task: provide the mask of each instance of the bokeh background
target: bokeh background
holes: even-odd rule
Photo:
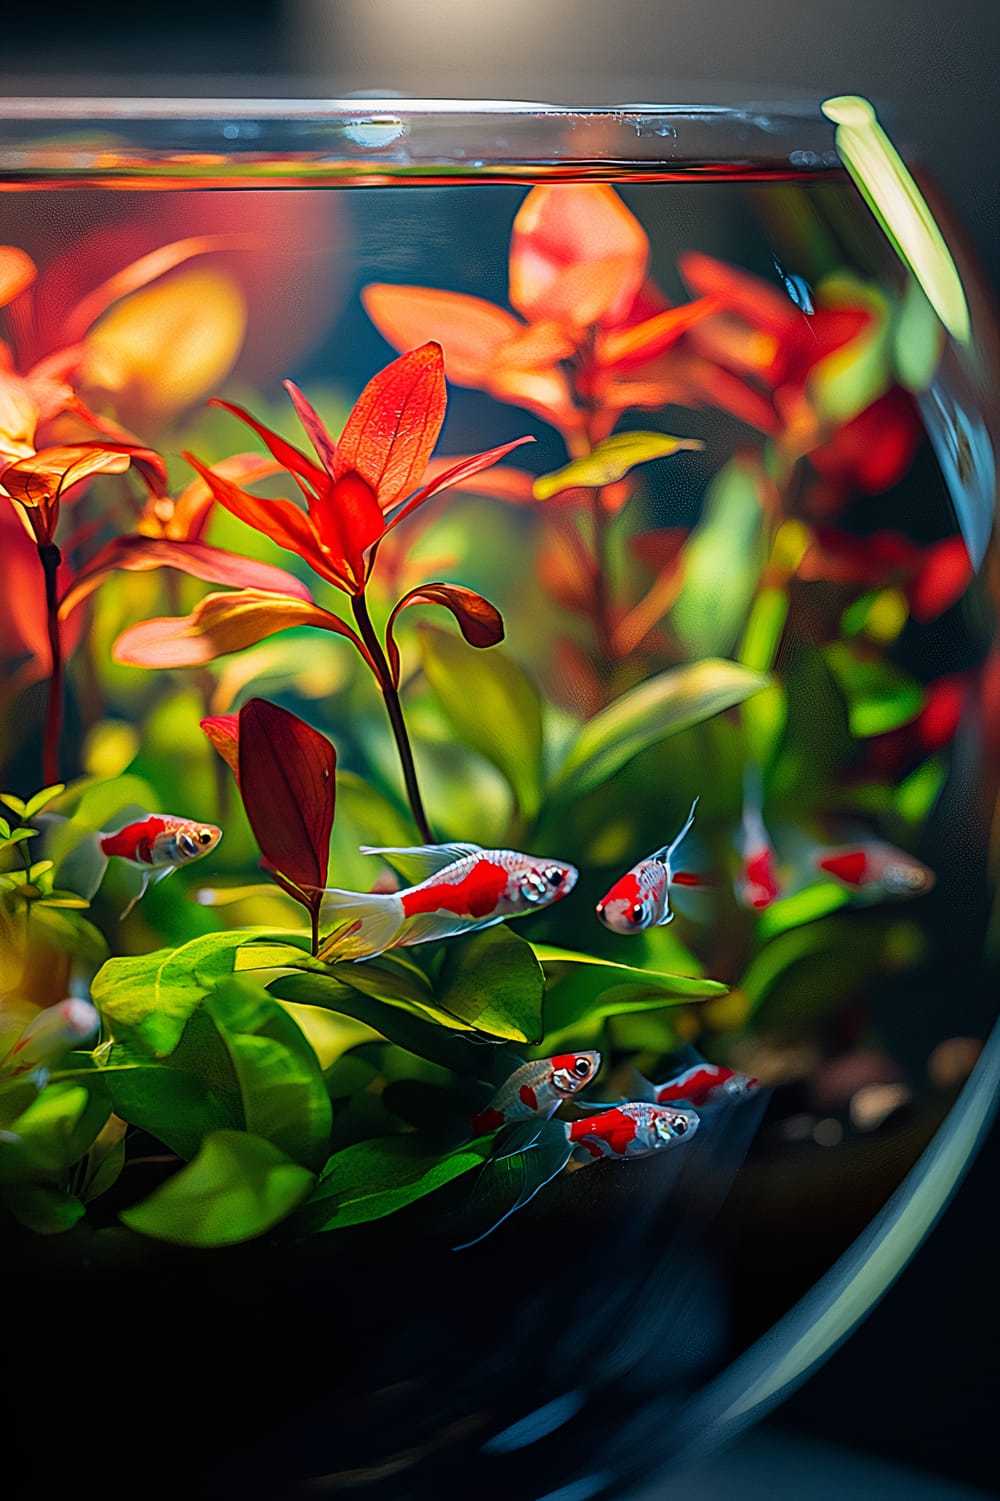
[[[1000,7],[992,0],[665,0],[307,0],[106,0],[98,7],[48,0],[44,6],[20,5],[5,17],[0,48],[0,94],[194,95],[330,97],[353,91],[396,91],[422,97],[491,97],[588,103],[747,101],[860,93],[872,98],[896,140],[920,160],[949,196],[994,288],[1000,285],[1000,154],[996,130]],[[934,1501],[1000,1492],[995,1436],[1000,1147],[996,1130],[942,1222],[889,1295],[841,1351],[752,1438],[726,1459],[649,1497],[698,1493],[703,1501],[769,1498]],[[878,1459],[879,1467],[858,1468],[858,1453]]]

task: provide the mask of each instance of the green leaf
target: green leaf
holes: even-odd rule
[[[807,887],[787,897],[779,898],[760,914],[756,926],[756,936],[762,943],[792,929],[817,920],[838,910],[850,901],[851,892],[828,881]]]
[[[166,1060],[152,1061],[143,1047],[117,1041],[111,1051],[109,1068],[102,1076],[116,1115],[142,1129],[185,1160],[193,1158],[207,1134],[224,1128],[240,1129],[245,1123],[239,1087],[229,1053],[208,1013],[198,1010],[188,1021],[179,1044]]]
[[[787,591],[783,588],[767,587],[760,590],[753,602],[740,648],[740,661],[751,670],[766,672],[771,669],[788,613],[789,603]]]
[[[664,739],[745,701],[769,682],[768,678],[728,660],[710,659],[670,669],[628,691],[585,724],[555,778],[554,788],[577,797],[604,783],[641,751]]]
[[[103,1085],[88,1086],[67,1082],[49,1084],[12,1124],[12,1132],[20,1139],[27,1161],[37,1170],[48,1173],[60,1173],[78,1161],[87,1152],[106,1121],[111,1109]]]
[[[889,731],[911,722],[919,712],[924,702],[924,692],[916,682],[890,665],[883,658],[863,656],[847,643],[835,642],[824,648],[824,655],[847,700],[849,729],[856,738],[864,738]]]
[[[869,284],[843,273],[824,279],[816,293],[824,308],[864,308],[871,314],[871,320],[856,336],[821,359],[812,367],[807,380],[807,392],[819,415],[829,423],[842,424],[849,422],[886,392],[892,382],[889,360],[889,309],[885,298]]]
[[[423,624],[418,632],[424,672],[449,723],[462,743],[494,765],[510,785],[520,810],[529,817],[537,811],[541,797],[543,735],[539,695],[525,672],[501,647],[471,654],[457,636]]]
[[[268,989],[277,999],[306,1005],[321,1006],[361,1022],[406,1051],[458,1072],[486,1078],[487,1057],[493,1050],[469,1040],[472,1032],[458,1029],[456,1020],[439,1007],[435,1016],[429,1009],[423,1013],[354,989],[333,975],[303,973],[274,981]],[[371,967],[367,962],[358,969]]]
[[[769,1022],[809,1029],[819,1014],[848,1000],[863,980],[881,967],[887,932],[886,922],[859,923],[854,916],[832,916],[794,928],[771,939],[752,960],[737,986],[749,997],[751,1016],[766,1003]]]
[[[548,946],[535,945],[535,952],[543,967],[548,984],[545,1003],[545,1035],[561,1033],[577,1022],[642,1010],[656,1009],[727,994],[728,987],[720,982],[701,978],[663,973],[612,961],[590,955]]]
[[[895,806],[900,815],[912,824],[918,825],[928,817],[944,785],[947,774],[944,758],[939,757],[928,759],[915,769],[898,787],[895,794]]]
[[[84,1204],[76,1197],[54,1187],[24,1183],[8,1189],[4,1195],[4,1204],[21,1224],[38,1234],[52,1234],[63,1233],[73,1228],[85,1214]]]
[[[762,512],[757,472],[737,457],[731,460],[712,480],[705,497],[703,513],[683,551],[683,583],[670,617],[670,624],[692,658],[726,653],[732,649],[744,626],[765,559]]]
[[[121,1212],[120,1218],[129,1228],[147,1236],[177,1244],[202,1247],[232,1245],[264,1234],[288,1215],[300,1203],[315,1182],[314,1174],[291,1160],[272,1143],[250,1134],[224,1130],[207,1135],[197,1156],[139,1205]]]
[[[412,1134],[360,1142],[331,1157],[311,1196],[296,1217],[296,1226],[308,1232],[319,1233],[382,1218],[421,1198],[472,1169],[481,1166],[491,1147],[490,1139],[483,1139],[445,1155],[428,1149],[427,1142]]]
[[[904,387],[917,394],[928,390],[939,364],[944,344],[944,330],[920,285],[912,276],[908,281],[892,330],[892,356],[897,378]]]
[[[879,122],[870,102],[858,96],[838,96],[822,103],[823,113],[836,124],[835,140],[838,153],[894,249],[919,282],[943,325],[959,343],[967,344],[971,336],[971,319],[961,279],[946,241],[922,193]]]
[[[233,973],[238,951],[258,936],[271,937],[270,929],[250,929],[199,936],[175,949],[162,949],[146,955],[109,959],[93,981],[92,1000],[110,1024],[116,1038],[130,1040],[162,1056],[171,1053],[180,1040],[186,1022],[210,987]]]
[[[826,796],[830,782],[852,751],[847,706],[837,680],[822,651],[808,647],[793,658],[785,677],[784,733],[768,790],[777,798],[792,797],[800,804],[803,799]]]
[[[214,1021],[231,1058],[241,1092],[246,1130],[270,1141],[295,1160],[318,1167],[326,1153],[332,1122],[331,1108],[317,1057],[290,1015],[262,988],[246,980],[233,979],[220,983],[205,999],[205,1008]]]
[[[42,933],[49,942],[74,959],[87,966],[103,965],[108,953],[108,945],[99,929],[75,910],[51,904],[44,900],[31,903],[29,927],[33,934]]]
[[[89,1203],[109,1190],[118,1179],[125,1163],[125,1139],[128,1127],[127,1122],[113,1113],[105,1123],[87,1154],[85,1179],[79,1194],[84,1203]]]
[[[530,944],[500,924],[449,942],[445,953],[437,994],[440,1005],[464,1022],[493,1037],[524,1043],[538,1042],[542,1035],[542,1004],[544,992],[544,975]]]
[[[705,444],[697,439],[676,437],[651,431],[632,431],[616,433],[595,445],[590,454],[535,480],[532,491],[536,500],[544,501],[566,489],[580,486],[597,488],[619,481],[636,465],[684,451],[701,451]]]
[[[34,795],[25,803],[22,816],[29,821],[65,791],[65,784],[55,784],[40,791]]]

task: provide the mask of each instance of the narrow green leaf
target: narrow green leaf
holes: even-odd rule
[[[836,125],[835,140],[838,153],[894,249],[919,282],[943,325],[959,343],[968,343],[971,335],[970,315],[961,279],[944,237],[922,193],[880,123],[870,102],[858,96],[838,96],[822,103],[823,113]]]
[[[427,1142],[412,1134],[360,1142],[331,1157],[311,1196],[296,1217],[296,1228],[319,1233],[382,1218],[421,1198],[472,1169],[481,1166],[489,1152],[492,1141],[483,1139],[445,1155],[428,1149]]]
[[[779,898],[760,914],[756,926],[756,935],[762,943],[782,933],[815,921],[838,910],[850,901],[850,891],[826,881],[805,888],[787,897]]]
[[[918,281],[911,277],[907,281],[902,301],[895,318],[892,333],[892,355],[895,372],[900,384],[917,394],[928,390],[940,362],[944,340],[943,328]]]
[[[919,712],[924,702],[924,691],[916,682],[890,665],[881,657],[870,657],[862,654],[846,643],[834,641],[824,649],[826,659],[842,689],[848,705],[848,720],[851,734],[860,739],[886,732],[911,722]]]
[[[34,795],[25,803],[22,816],[29,820],[34,817],[65,791],[65,784],[55,784],[40,791]]]
[[[650,431],[617,432],[594,446],[590,454],[535,480],[533,490],[535,500],[544,501],[566,489],[577,487],[599,488],[620,480],[636,465],[684,451],[701,451],[705,444],[699,439],[677,437]]]
[[[501,924],[451,941],[446,950],[437,993],[440,1005],[467,1024],[492,1037],[523,1043],[538,1042],[542,1035],[542,1003],[544,992],[544,975],[530,944]]]
[[[728,987],[720,982],[702,978],[663,973],[555,947],[535,945],[535,952],[543,967],[547,982],[544,1017],[546,1035],[563,1032],[577,1022],[642,1010],[656,1009],[727,994]]]
[[[691,657],[721,655],[731,650],[743,629],[766,556],[758,479],[755,470],[736,456],[713,479],[706,494],[702,516],[683,550],[683,584],[670,616],[672,627]]]
[[[487,652],[470,653],[457,636],[423,624],[418,633],[424,671],[447,719],[462,743],[485,758],[501,772],[513,791],[518,807],[529,817],[537,811],[541,797],[543,736],[540,697],[524,670],[499,646]]]
[[[212,1247],[236,1244],[266,1233],[296,1208],[314,1184],[315,1176],[261,1137],[234,1131],[217,1131],[207,1135],[197,1156],[140,1204],[121,1212],[120,1219],[131,1229],[147,1236],[181,1245]]]
[[[788,613],[789,603],[787,591],[783,588],[765,587],[760,590],[753,602],[740,648],[739,656],[743,665],[755,671],[766,672],[772,668],[775,656]]]
[[[768,683],[769,678],[728,660],[710,659],[670,669],[648,680],[623,695],[585,724],[555,777],[553,788],[577,797],[605,782],[645,748],[745,701]]]

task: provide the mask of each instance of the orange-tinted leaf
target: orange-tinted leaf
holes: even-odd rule
[[[77,576],[60,605],[60,617],[65,618],[97,588],[108,572],[115,570],[142,572],[165,567],[175,568],[205,582],[257,589],[291,596],[312,603],[311,596],[304,584],[283,569],[201,543],[137,536],[125,536],[108,543]]]
[[[17,247],[6,245],[0,247],[0,307],[5,306],[35,282],[37,275],[37,269],[33,261],[24,251]]]
[[[512,305],[531,321],[553,319],[572,329],[596,322],[611,325],[623,321],[645,281],[649,250],[646,233],[610,185],[589,184],[549,184],[533,189],[524,200],[513,225],[510,261],[510,297]]]
[[[636,363],[657,357],[673,346],[685,333],[721,307],[720,299],[704,297],[693,302],[663,311],[644,321],[622,328],[609,330],[599,341],[597,355],[600,363],[610,365]]]
[[[307,500],[326,482],[326,473],[296,447],[253,417],[246,409],[218,398],[213,398],[209,403],[230,412],[253,429],[263,440],[275,459],[295,478]]]
[[[445,471],[423,488],[395,513],[386,530],[390,530],[432,495],[448,488],[453,488],[469,477],[489,467],[517,447],[536,440],[528,435],[486,452],[461,460]]]
[[[86,448],[83,444],[46,448],[9,466],[3,471],[2,482],[9,495],[26,507],[45,509],[58,499],[63,490],[98,473],[122,473],[130,467],[131,459],[127,454],[99,448]]]
[[[190,237],[161,246],[131,263],[102,283],[77,303],[70,318],[66,321],[64,332],[66,342],[75,342],[83,337],[97,319],[114,303],[148,285],[194,256],[234,247],[235,236],[204,235]]]
[[[383,512],[411,493],[422,477],[440,433],[447,402],[442,348],[432,341],[405,354],[378,373],[363,390],[348,419],[337,447],[335,475],[339,479],[351,471],[359,474],[374,493]]]
[[[239,778],[239,722],[238,715],[234,713],[208,717],[200,721],[200,727],[206,735],[213,747],[231,769],[238,782]]]
[[[436,341],[443,349],[447,379],[457,384],[480,387],[488,380],[491,369],[505,347],[526,333],[525,326],[509,312],[482,299],[465,294],[420,287],[371,284],[362,291],[362,301],[369,316],[385,338],[398,349],[410,349],[429,340]]]
[[[167,500],[154,504],[152,517],[139,523],[136,529],[148,536],[166,536],[175,540],[200,541],[216,498],[203,478],[199,477],[185,486],[174,503]],[[224,459],[215,464],[213,472],[222,478],[241,484],[248,484],[281,473],[284,467],[275,460],[258,454],[242,453]]]
[[[324,558],[344,581],[342,586],[354,595],[362,589],[366,575],[365,553],[385,532],[385,521],[374,491],[356,471],[350,471],[334,482],[328,481],[315,501],[310,503],[310,514]]]
[[[534,370],[507,367],[501,363],[494,370],[483,388],[496,399],[505,403],[517,405],[536,414],[557,428],[565,437],[583,431],[583,421],[575,406],[566,372],[558,367]]]
[[[386,647],[394,684],[399,687],[400,659],[393,633],[394,624],[400,612],[408,606],[421,603],[442,605],[454,615],[464,639],[475,647],[483,648],[495,645],[504,638],[503,621],[499,611],[488,601],[476,592],[466,587],[442,582],[430,582],[413,589],[398,602],[390,614],[386,629]]]
[[[230,373],[242,347],[247,325],[247,305],[242,289],[233,274],[216,267],[200,266],[182,270],[121,300],[98,320],[86,338],[86,354],[81,370],[82,387],[93,397],[113,400],[114,409],[130,427],[144,432],[204,398]]]
[[[323,467],[332,475],[334,469],[336,446],[326,427],[306,397],[292,381],[286,380],[283,384],[289,395],[300,421],[311,441]]]
[[[678,267],[688,287],[697,294],[716,297],[729,308],[740,313],[752,327],[762,328],[780,338],[796,332],[803,315],[788,297],[759,277],[699,252],[687,251],[678,258]]]
[[[336,754],[329,740],[296,716],[266,700],[254,698],[240,709],[238,731],[238,782],[248,818],[267,865],[307,892],[318,892],[325,886],[329,859],[329,844],[334,815]]]
[[[371,657],[353,630],[339,618],[310,602],[260,590],[247,589],[236,592],[208,595],[188,617],[155,618],[127,629],[114,644],[114,659],[125,664],[149,667],[179,667],[203,664],[225,654],[242,649],[280,631],[301,626],[313,626],[349,637],[371,666]]]
[[[188,452],[183,455],[206,483],[215,499],[230,513],[270,538],[278,545],[299,555],[324,577],[342,588],[348,588],[348,583],[342,572],[338,572],[322,554],[312,521],[288,499],[256,497],[228,480],[216,470],[209,469]]]

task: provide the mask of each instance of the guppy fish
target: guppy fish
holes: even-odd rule
[[[97,835],[98,848],[106,863],[111,856],[123,859],[143,873],[142,885],[121,915],[125,918],[150,886],[167,877],[172,871],[209,853],[217,846],[222,836],[222,830],[216,826],[177,816],[163,814],[149,816],[141,820],[129,823],[119,830]]]
[[[396,946],[408,946],[475,931],[541,909],[569,894],[576,882],[579,871],[568,863],[507,850],[485,849],[475,844],[447,844],[405,848],[361,846],[361,853],[380,855],[405,878],[417,883],[392,893],[363,893],[327,888],[319,917],[322,924],[336,923],[319,951],[320,959],[367,959]]]
[[[472,1117],[471,1124],[474,1135],[479,1136],[514,1122],[552,1116],[562,1102],[571,1098],[594,1079],[601,1066],[601,1053],[594,1051],[581,1051],[525,1063],[511,1074],[484,1109]]]
[[[661,1084],[651,1086],[652,1098],[655,1103],[663,1105],[682,1101],[697,1108],[723,1103],[748,1096],[758,1089],[758,1081],[751,1076],[734,1071],[726,1066],[702,1061],[686,1068]]]
[[[693,1112],[641,1102],[628,1102],[572,1123],[556,1119],[517,1122],[503,1131],[480,1174],[467,1209],[472,1218],[486,1224],[478,1233],[454,1247],[462,1250],[484,1239],[563,1171],[573,1154],[586,1163],[604,1157],[623,1159],[649,1156],[691,1139],[699,1126],[699,1117]]]
[[[818,850],[813,856],[813,864],[819,870],[834,877],[837,881],[869,899],[912,897],[929,892],[935,883],[935,872],[914,857],[883,841],[873,840],[862,843]]]
[[[687,820],[673,841],[637,864],[614,884],[596,907],[597,916],[610,929],[621,934],[634,934],[654,925],[667,925],[674,917],[669,904],[670,888],[677,877],[671,866],[672,858],[693,824],[698,797],[692,803]]]
[[[693,1136],[699,1125],[699,1117],[693,1112],[645,1102],[628,1102],[567,1125],[567,1138],[571,1145],[595,1157],[643,1157],[668,1148]]]
[[[763,798],[759,775],[754,768],[748,768],[744,778],[744,791],[742,817],[738,844],[741,866],[736,882],[736,896],[741,905],[762,912],[781,894],[775,868],[775,853],[763,819]]]

